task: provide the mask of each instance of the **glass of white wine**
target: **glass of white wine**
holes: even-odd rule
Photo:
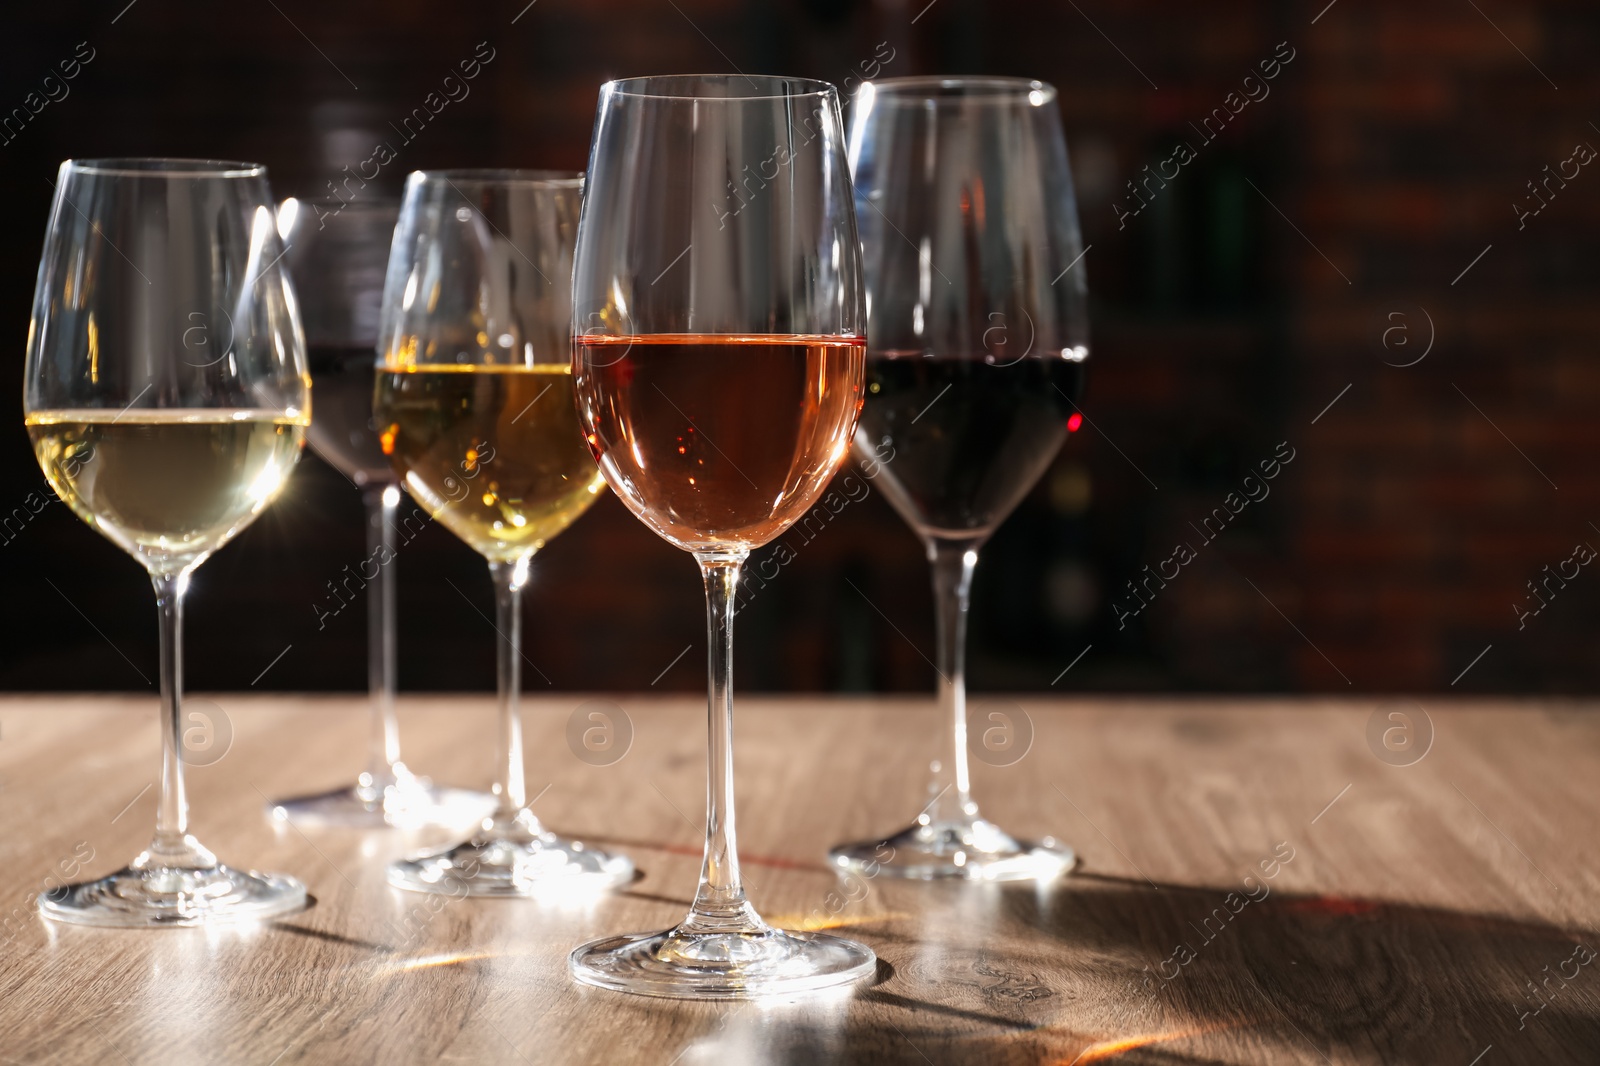
[[[631,860],[547,831],[528,808],[519,707],[521,681],[520,598],[534,553],[583,514],[606,486],[578,426],[570,355],[571,275],[582,190],[582,175],[539,171],[461,170],[410,174],[385,280],[374,409],[380,444],[407,490],[438,521],[487,560],[495,588],[500,725],[495,808],[468,841],[390,865],[389,882],[398,888],[474,896],[584,895],[629,882],[635,873]]]
[[[278,495],[298,459],[310,412],[310,384],[294,294],[278,261],[281,251],[266,168],[250,163],[160,159],[68,160],[61,168],[38,276],[26,357],[25,415],[36,457],[54,490],[78,516],[141,563],[151,575],[159,608],[162,762],[156,830],[150,846],[121,871],[39,896],[41,913],[56,920],[106,926],[208,925],[269,917],[303,908],[306,889],[294,878],[228,868],[190,834],[180,737],[182,670],[182,599],[195,568],[252,522]]]

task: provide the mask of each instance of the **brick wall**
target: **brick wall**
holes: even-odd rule
[[[1583,538],[1600,547],[1593,407],[1600,390],[1595,254],[1600,167],[1583,166],[1521,230],[1512,205],[1581,141],[1600,147],[1600,91],[1593,60],[1600,13],[1578,2],[1393,5],[1360,0],[1290,3],[749,2],[508,2],[450,9],[418,2],[240,7],[146,1],[122,13],[32,7],[9,17],[0,107],[16,104],[84,39],[97,51],[71,88],[0,148],[7,253],[0,257],[0,315],[19,354],[55,164],[70,154],[192,154],[263,159],[282,192],[315,193],[484,40],[496,50],[471,92],[411,141],[373,187],[397,189],[405,170],[442,164],[582,167],[598,82],[622,74],[739,68],[857,79],[883,41],[895,50],[885,75],[937,72],[1032,74],[1057,84],[1078,180],[1096,319],[1084,427],[985,554],[974,598],[972,683],[979,688],[1422,691],[1459,690],[1595,691],[1600,577],[1584,569],[1520,630],[1513,606]],[[746,689],[925,689],[931,684],[932,612],[920,547],[876,495],[852,507],[755,598],[740,620],[739,680]],[[318,631],[313,610],[326,581],[363,554],[355,494],[310,456],[285,501],[201,571],[191,612],[190,687],[241,688],[287,644],[294,645],[261,688],[362,687],[364,627],[353,610]],[[528,655],[555,688],[698,688],[704,645],[699,582],[690,563],[607,500],[541,555],[528,605]],[[0,548],[12,595],[0,684],[15,688],[142,688],[154,674],[155,632],[145,580],[131,562],[57,506]],[[403,684],[430,688],[487,687],[493,678],[488,586],[476,557],[436,530],[401,558]],[[1282,441],[1296,456],[1213,542],[1193,530]],[[1282,41],[1295,55],[1213,142],[1193,131]],[[1198,153],[1139,215],[1118,222],[1132,180],[1186,139]],[[1187,539],[1197,555],[1130,619],[1127,583]],[[18,501],[41,482],[16,418],[0,458],[0,493]],[[0,406],[17,413],[20,372],[0,380]]]

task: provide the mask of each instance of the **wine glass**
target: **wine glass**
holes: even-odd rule
[[[36,286],[26,359],[24,412],[35,455],[54,491],[79,517],[145,566],[159,606],[162,761],[155,839],[127,867],[104,878],[45,893],[37,900],[44,916],[63,921],[106,926],[207,925],[263,918],[303,908],[305,887],[291,877],[238,870],[222,864],[189,833],[182,749],[182,601],[195,568],[253,521],[276,498],[297,461],[310,415],[310,388],[295,297],[284,272],[266,169],[252,163],[167,159],[68,160],[60,170]]]
[[[737,853],[733,796],[731,643],[735,591],[744,559],[805,515],[845,457],[860,407],[865,339],[860,257],[835,88],[807,79],[710,75],[642,78],[610,82],[601,89],[574,275],[574,362],[580,418],[607,480],[626,506],[657,534],[696,557],[703,575],[708,609],[709,734],[706,844],[699,887],[687,918],[672,931],[607,938],[578,947],[568,961],[576,980],[617,990],[682,998],[744,998],[841,986],[873,974],[876,958],[869,948],[837,937],[782,931],[766,925],[745,897]]]
[[[367,550],[361,573],[377,572],[367,583],[368,679],[371,708],[367,768],[351,786],[269,803],[271,817],[303,824],[353,827],[458,825],[481,817],[494,808],[494,798],[479,792],[437,787],[413,774],[401,760],[396,715],[395,567],[396,559],[395,517],[402,497],[398,477],[383,451],[373,422],[374,362],[386,262],[400,206],[395,200],[290,199],[278,207],[278,230],[285,244],[284,261],[296,282],[307,343],[307,355],[317,400],[307,438],[313,449],[361,491],[366,514]]]
[[[410,493],[444,526],[485,558],[495,587],[500,735],[495,811],[461,844],[390,865],[389,882],[399,888],[473,896],[581,895],[629,882],[635,873],[631,860],[545,830],[527,806],[519,705],[521,681],[520,598],[534,553],[583,514],[606,487],[578,429],[570,356],[571,268],[582,190],[582,175],[549,172],[446,170],[411,173],[389,259],[382,308],[374,411],[383,450]]]
[[[1052,878],[1074,866],[1074,851],[1052,839],[1020,842],[981,816],[970,794],[964,667],[968,594],[980,547],[1038,481],[1065,440],[1087,357],[1087,294],[1073,189],[1054,88],[1039,81],[998,78],[904,78],[866,83],[858,93],[851,126],[850,157],[861,224],[869,301],[868,397],[854,443],[860,460],[879,471],[886,498],[921,538],[932,566],[938,647],[939,703],[945,730],[924,809],[911,826],[888,837],[837,847],[829,854],[840,867],[920,880],[947,877],[992,881]]]

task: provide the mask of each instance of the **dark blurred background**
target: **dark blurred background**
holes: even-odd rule
[[[269,165],[279,195],[321,195],[387,141],[397,154],[367,189],[397,193],[408,170],[437,166],[583,167],[598,84],[614,75],[733,70],[824,77],[851,93],[864,77],[938,73],[1026,74],[1058,85],[1083,218],[1095,319],[1084,423],[1037,489],[984,550],[973,599],[970,684],[990,690],[1600,691],[1600,575],[1567,562],[1581,541],[1600,546],[1595,406],[1600,394],[1596,244],[1600,175],[1577,146],[1600,146],[1600,10],[1581,0],[1188,4],[971,0],[517,0],[485,3],[115,0],[13,6],[0,47],[0,329],[10,338],[11,370],[0,377],[0,564],[7,590],[0,686],[10,689],[149,689],[156,672],[156,615],[143,570],[55,502],[31,516],[23,500],[45,486],[22,429],[20,391],[30,298],[57,165],[67,156],[158,155],[252,159]],[[283,500],[199,571],[188,602],[188,687],[201,689],[363,689],[366,625],[359,605],[317,625],[331,582],[365,556],[358,492],[308,451]],[[933,681],[932,601],[919,544],[877,493],[843,513],[740,613],[737,677],[745,690],[928,691]],[[698,690],[703,684],[703,609],[696,567],[607,498],[536,559],[525,624],[529,688]],[[399,555],[402,688],[479,689],[492,687],[491,593],[482,560],[435,526]],[[1295,456],[1212,544],[1196,530],[1283,441]],[[398,127],[465,60],[488,57],[466,95],[405,134]],[[1199,554],[1138,613],[1127,584],[1183,540]],[[1198,152],[1167,185],[1143,184],[1183,140]],[[1217,107],[1233,115],[1213,142],[1199,128]]]

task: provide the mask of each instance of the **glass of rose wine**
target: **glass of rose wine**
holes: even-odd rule
[[[307,345],[308,363],[317,400],[307,438],[314,451],[361,491],[366,514],[367,555],[359,571],[367,583],[368,688],[371,707],[367,767],[352,785],[269,803],[271,817],[301,824],[353,827],[463,825],[491,811],[496,801],[482,792],[438,787],[411,772],[401,759],[395,708],[397,651],[395,635],[395,519],[402,496],[398,477],[383,450],[373,420],[374,358],[387,257],[401,205],[396,200],[290,200],[279,205],[278,224],[286,264],[295,280]]]
[[[688,917],[671,931],[605,938],[576,948],[568,962],[577,981],[617,990],[678,998],[743,998],[802,992],[848,984],[873,974],[876,956],[864,945],[828,935],[786,932],[766,924],[747,900],[737,853],[733,791],[731,637],[739,569],[751,550],[780,535],[813,505],[846,456],[860,407],[865,340],[860,258],[836,89],[827,83],[801,79],[712,75],[640,78],[611,82],[601,88],[574,275],[573,356],[580,420],[606,479],[629,510],[662,538],[694,555],[703,574],[708,610],[709,727],[707,824],[702,874]]]
[[[415,172],[408,177],[399,224],[394,233],[382,303],[374,409],[382,449],[408,491],[440,523],[486,559],[496,591],[499,733],[495,808],[466,842],[395,863],[389,869],[390,884],[405,889],[477,896],[584,895],[631,881],[635,873],[630,859],[552,833],[531,813],[526,796],[519,702],[522,658],[520,597],[533,555],[586,511],[606,486],[578,428],[570,353],[571,272],[582,190],[582,175],[550,172],[464,170]]]
[[[1074,866],[1074,851],[1053,839],[1021,842],[981,816],[970,790],[964,660],[968,595],[979,549],[1048,469],[1067,435],[1088,354],[1087,294],[1073,188],[1054,88],[1037,80],[934,78],[885,79],[863,85],[855,99],[849,151],[862,234],[870,313],[866,403],[854,444],[862,461],[881,471],[885,496],[923,541],[933,571],[940,709],[944,735],[921,813],[912,825],[887,837],[836,847],[830,854],[839,867],[913,879],[1027,880],[1053,878]]]
[[[265,918],[303,908],[306,889],[297,879],[225,866],[190,834],[182,748],[182,605],[193,571],[253,521],[279,494],[299,457],[310,414],[310,385],[295,297],[283,269],[266,168],[250,163],[167,159],[70,160],[61,167],[38,276],[26,355],[25,416],[35,455],[54,491],[80,518],[143,565],[151,577],[159,610],[162,759],[154,840],[126,867],[101,879],[45,893],[37,900],[42,914],[55,920],[105,926],[209,925]]]

